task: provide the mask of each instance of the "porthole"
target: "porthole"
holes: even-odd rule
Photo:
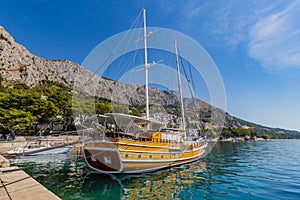
[[[149,158],[152,159],[152,155],[149,155]]]
[[[138,158],[141,158],[141,155],[138,155]]]
[[[128,154],[125,154],[125,158],[128,158]]]

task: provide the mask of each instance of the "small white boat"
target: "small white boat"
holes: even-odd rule
[[[12,150],[7,152],[10,156],[29,155],[27,156],[43,155],[62,154],[67,153],[74,147],[71,145],[65,145],[67,146],[54,147],[56,146],[50,147],[45,146],[35,147],[27,146],[29,147],[18,147]]]
[[[21,155],[25,154],[28,155],[28,153],[33,152],[35,152],[43,150],[47,148],[47,146],[29,146],[25,147],[18,147],[12,150],[8,151],[7,150],[7,154],[12,155],[10,156],[17,155]]]
[[[46,149],[35,153],[31,153],[27,155],[33,156],[38,155],[45,155],[60,154],[64,154],[69,152],[73,147],[72,145],[66,145],[68,146],[57,147],[47,148],[47,151]]]
[[[56,139],[42,138],[37,139],[29,140],[25,146],[15,148],[15,149],[8,151],[7,152],[8,155],[13,156],[24,156],[31,155],[29,156],[42,155],[61,154],[69,152],[73,146],[66,144],[64,140]]]

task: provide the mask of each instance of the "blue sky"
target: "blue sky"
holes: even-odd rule
[[[70,1],[48,0],[9,0],[0,0],[1,9],[0,16],[0,25],[6,28],[13,36],[17,42],[25,46],[31,52],[46,59],[67,59],[80,64],[91,50],[102,41],[115,34],[128,29],[144,5],[147,9],[148,25],[169,28],[183,33],[191,37],[201,44],[214,60],[220,71],[225,85],[227,100],[227,111],[234,116],[267,126],[300,130],[300,20],[300,1],[278,0],[274,1],[268,0],[223,0],[214,1],[178,0],[134,0],[123,1],[77,0]]]

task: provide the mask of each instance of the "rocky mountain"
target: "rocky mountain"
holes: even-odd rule
[[[93,77],[91,81],[96,83],[96,95],[102,98],[113,98],[121,103],[128,104],[138,104],[144,100],[145,89],[137,84],[128,85],[104,78],[93,76],[91,72],[77,64],[67,60],[46,60],[31,53],[23,46],[15,42],[13,38],[4,28],[0,26],[0,74],[3,79],[2,84],[6,87],[10,87],[17,83],[24,83],[30,87],[35,86],[41,83],[41,81],[46,80],[62,83],[72,87],[84,88],[86,92],[90,93],[87,84],[88,80]],[[179,98],[178,94],[173,91],[163,91],[153,88],[149,90],[150,103],[155,104],[170,105],[175,103]],[[203,101],[202,105],[206,105]],[[89,82],[88,85],[92,85]]]
[[[4,28],[0,26],[0,74],[2,78],[2,85],[5,87],[11,87],[16,83],[24,83],[31,87],[38,85],[44,80],[62,83],[71,87],[84,88],[84,92],[91,93],[86,85],[87,81],[92,77],[97,89],[96,90],[96,96],[106,99],[111,96],[113,100],[126,104],[134,105],[143,103],[145,90],[144,88],[137,84],[128,85],[108,79],[96,76],[92,76],[93,73],[75,63],[67,60],[46,60],[29,52],[25,47],[15,42],[13,38]],[[178,93],[173,91],[164,91],[152,88],[149,92],[150,100],[150,104],[173,105],[178,101],[179,97]],[[227,113],[224,126],[230,128],[238,128],[252,124],[234,117]],[[213,107],[206,103],[197,99],[199,107],[202,111],[204,117],[209,118]],[[188,107],[191,103],[191,99],[184,99],[185,106]]]
[[[84,82],[84,78],[91,76],[91,73],[82,67],[75,63],[65,60],[46,60],[31,53],[23,46],[15,42],[13,38],[4,28],[0,26],[0,74],[3,79],[2,84],[6,87],[10,87],[17,83],[24,83],[31,87],[37,85],[43,80],[48,80],[65,84],[71,87],[74,83],[74,74],[82,74],[82,77],[78,77],[80,82]]]
[[[13,38],[4,28],[0,26],[0,74],[2,78],[2,85],[6,87],[11,87],[16,83],[24,83],[31,87],[38,85],[44,80],[62,83],[71,87],[85,88],[83,92],[92,93],[86,85],[88,79],[93,78],[92,82],[96,83],[96,96],[103,98],[109,98],[120,103],[134,105],[143,103],[145,94],[145,89],[137,84],[133,84],[129,85],[114,81],[109,79],[92,76],[92,73],[79,65],[73,62],[66,60],[46,60],[29,52],[25,47],[15,42]],[[174,105],[179,99],[178,93],[174,91],[163,91],[159,89],[151,88],[149,92],[149,100],[151,104],[170,105]],[[226,114],[226,127],[230,127],[234,128],[241,127],[241,124],[235,120],[231,115]],[[198,107],[208,114],[205,116],[209,119],[212,106],[197,99]],[[191,105],[191,99],[185,99],[185,106]]]
[[[17,83],[24,83],[30,87],[35,86],[41,83],[41,81],[46,80],[62,83],[71,87],[86,88],[84,92],[88,92],[87,80],[91,79],[93,77],[91,81],[96,83],[96,95],[102,98],[113,97],[120,102],[126,104],[137,104],[144,100],[144,88],[136,84],[128,85],[103,78],[93,76],[93,74],[89,71],[77,64],[67,60],[46,60],[31,53],[23,46],[15,42],[13,38],[4,28],[0,26],[0,74],[3,79],[2,84],[6,87],[10,87]],[[178,94],[175,92],[168,92],[157,89],[150,89],[150,103],[169,104],[174,104],[175,101],[178,101]]]

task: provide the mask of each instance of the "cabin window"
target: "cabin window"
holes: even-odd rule
[[[125,158],[128,158],[128,154],[125,154]]]
[[[141,158],[141,155],[138,155],[138,158]]]
[[[163,159],[163,155],[161,155],[162,160]]]
[[[149,158],[152,159],[152,155],[149,155]]]

